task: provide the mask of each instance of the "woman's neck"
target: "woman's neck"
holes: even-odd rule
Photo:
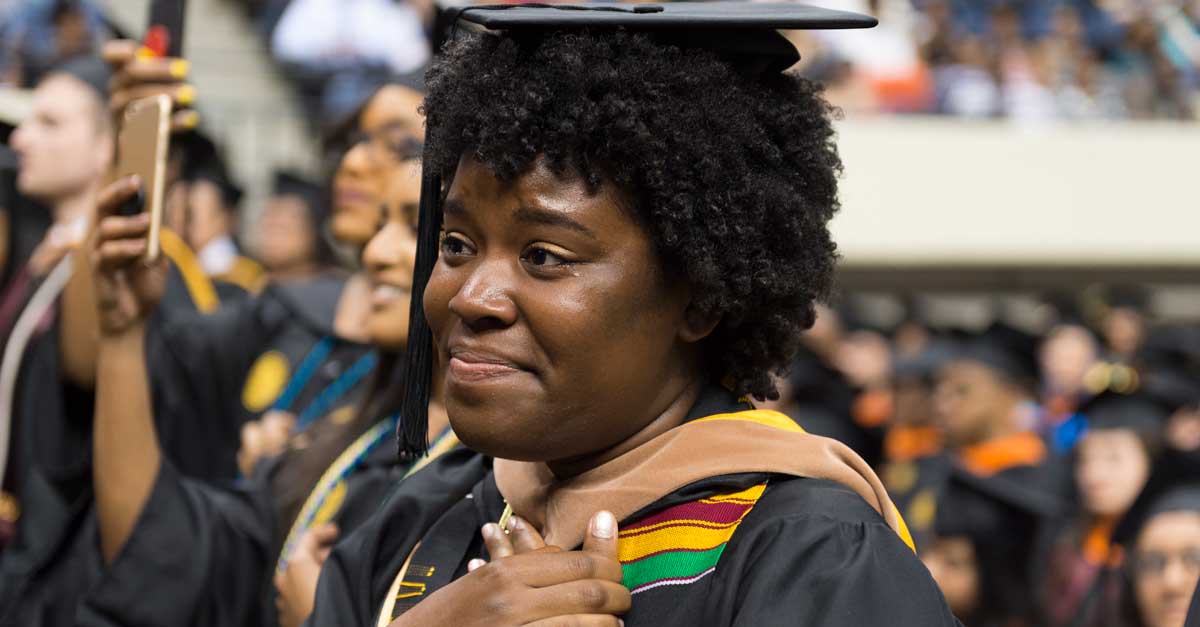
[[[681,385],[678,392],[668,397],[668,403],[665,409],[634,434],[616,445],[601,451],[569,459],[548,462],[548,466],[555,476],[561,479],[576,476],[614,459],[646,443],[671,429],[683,424],[699,396],[702,386],[701,381],[697,378]]]

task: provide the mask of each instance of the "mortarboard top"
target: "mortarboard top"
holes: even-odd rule
[[[451,34],[461,21],[493,31],[506,31],[514,35],[524,35],[559,30],[619,28],[654,34],[661,41],[687,47],[708,49],[738,60],[736,64],[781,71],[799,61],[799,55],[792,44],[775,31],[791,29],[811,30],[871,28],[877,24],[877,19],[865,15],[793,3],[705,2],[672,2],[657,4],[590,3],[553,5],[529,4],[459,6],[448,9]]]
[[[1077,411],[1086,419],[1088,429],[1099,430],[1128,429],[1150,436],[1156,436],[1162,429],[1170,413],[1167,407],[1157,399],[1139,390],[1128,393],[1105,390],[1084,402]]]
[[[983,477],[956,467],[950,474],[939,499],[935,527],[936,534],[943,537],[966,536],[986,542],[1024,544],[1020,531],[1033,532],[1038,523],[1065,514],[1065,504],[1054,494],[1038,487],[1002,474]]]
[[[1037,359],[1038,338],[1003,322],[995,322],[980,334],[958,334],[958,344],[951,361],[970,361],[979,363],[999,373],[1020,384],[1034,384],[1040,375]]]
[[[872,28],[878,21],[871,16],[789,3],[710,2],[627,4],[604,3],[547,5],[540,4],[466,5],[440,9],[434,36],[435,42],[444,36],[451,41],[459,27],[482,29],[519,41],[532,41],[553,32],[614,29],[647,34],[663,45],[710,50],[745,77],[758,77],[787,70],[800,58],[793,45],[777,31],[784,29],[835,29]],[[401,457],[421,456],[427,449],[427,411],[432,385],[433,348],[431,334],[422,307],[424,289],[436,261],[441,220],[440,206],[443,182],[438,172],[426,170],[422,177],[417,249],[410,314],[409,346],[406,352],[405,377],[407,388],[402,405],[397,440]]]
[[[326,215],[323,189],[316,183],[297,173],[285,170],[275,170],[273,174],[271,195],[276,196],[296,196],[305,203],[308,214],[315,225],[322,225]]]

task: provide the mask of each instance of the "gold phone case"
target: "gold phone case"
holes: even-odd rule
[[[156,261],[160,253],[160,232],[163,217],[170,128],[171,99],[166,94],[133,101],[126,109],[118,142],[118,157],[117,174],[121,177],[137,174],[141,180],[145,203],[144,210],[151,213],[151,223],[145,260],[149,262]]]

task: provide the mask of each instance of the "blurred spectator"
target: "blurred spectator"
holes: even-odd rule
[[[107,31],[101,10],[91,0],[25,0],[7,16],[0,14],[0,83],[27,86],[35,84],[48,69],[70,58],[95,53]]]
[[[1089,427],[1078,443],[1074,465],[1075,482],[1081,506],[1076,518],[1058,533],[1050,557],[1047,595],[1049,616],[1055,625],[1105,625],[1107,618],[1120,609],[1120,586],[1101,577],[1105,569],[1119,568],[1122,556],[1111,540],[1116,524],[1132,506],[1148,480],[1154,461],[1162,447],[1162,430],[1168,413],[1153,399],[1141,393],[1124,394],[1108,391],[1089,401],[1080,410]]]
[[[858,111],[938,113],[966,117],[1003,117],[1029,124],[1096,118],[1149,118],[1192,119],[1200,91],[1200,11],[1192,0],[819,0],[819,4],[873,13],[880,18],[880,27],[870,32],[869,45],[863,43],[864,33],[827,32],[813,38],[816,46],[806,46],[805,74],[830,84],[829,95],[839,106]]]
[[[300,84],[309,106],[322,119],[336,119],[353,110],[391,76],[410,73],[424,66],[431,58],[431,47],[425,30],[430,19],[431,5],[420,1],[372,0],[291,0],[280,16],[271,37],[271,48],[275,56]]]
[[[274,176],[273,188],[255,227],[255,234],[252,238],[257,255],[272,280],[289,279],[315,275],[334,262],[322,235],[325,222],[325,200],[318,186],[298,175],[278,170]]]

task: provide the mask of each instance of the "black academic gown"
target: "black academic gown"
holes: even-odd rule
[[[94,392],[79,388],[64,377],[61,370],[58,321],[31,339],[22,360],[14,400],[9,472],[4,483],[11,485],[22,507],[13,544],[0,553],[0,626],[35,627],[72,624],[75,601],[100,573],[101,559],[98,551],[96,522],[92,505],[92,427],[94,411]],[[148,335],[155,336],[166,321],[193,307],[189,297],[166,300],[148,324]],[[192,474],[203,474],[205,466],[182,464],[181,468]],[[176,448],[164,448],[167,458],[188,458]],[[159,430],[176,430],[161,419],[157,420]],[[179,278],[174,269],[168,284]]]
[[[170,463],[164,463],[145,509],[124,549],[80,606],[77,624],[83,626],[153,625],[157,627],[222,625],[227,627],[277,625],[272,578],[284,537],[277,530],[268,476],[274,469],[267,465],[236,489],[222,489],[183,477]],[[346,479],[346,496],[333,520],[345,536],[364,524],[401,480],[410,464],[399,462],[390,441],[377,446]],[[405,491],[419,505],[414,507],[413,517],[434,516],[471,489],[487,469],[482,457],[460,446],[442,455],[436,462],[404,479]]]
[[[184,459],[176,461],[189,468],[202,468],[200,478],[231,479],[237,475],[236,455],[240,445],[240,429],[247,421],[259,418],[272,404],[301,364],[322,338],[333,338],[334,315],[345,280],[343,276],[329,275],[317,278],[268,286],[260,296],[230,303],[211,315],[194,314],[172,318],[154,340],[149,362],[156,415],[172,417],[159,436],[164,449],[179,450]],[[370,346],[334,338],[332,349],[300,391],[290,409],[297,414],[310,405],[335,380],[369,351]],[[355,401],[365,388],[366,376],[338,400],[339,405]]]
[[[925,567],[876,511],[851,490],[824,480],[755,474],[739,474],[708,478],[676,491],[621,522],[626,527],[681,505],[766,483],[765,491],[726,544],[712,572],[690,581],[634,589],[633,610],[624,616],[626,626],[750,626],[783,625],[839,627],[878,625],[933,627],[958,625]],[[375,625],[397,575],[411,553],[414,582],[405,591],[423,590],[423,595],[402,602],[415,603],[466,573],[468,560],[487,557],[479,532],[481,525],[498,520],[505,504],[490,473],[444,514],[445,500],[428,506],[405,484],[368,523],[336,546],[322,570],[311,627]]]

